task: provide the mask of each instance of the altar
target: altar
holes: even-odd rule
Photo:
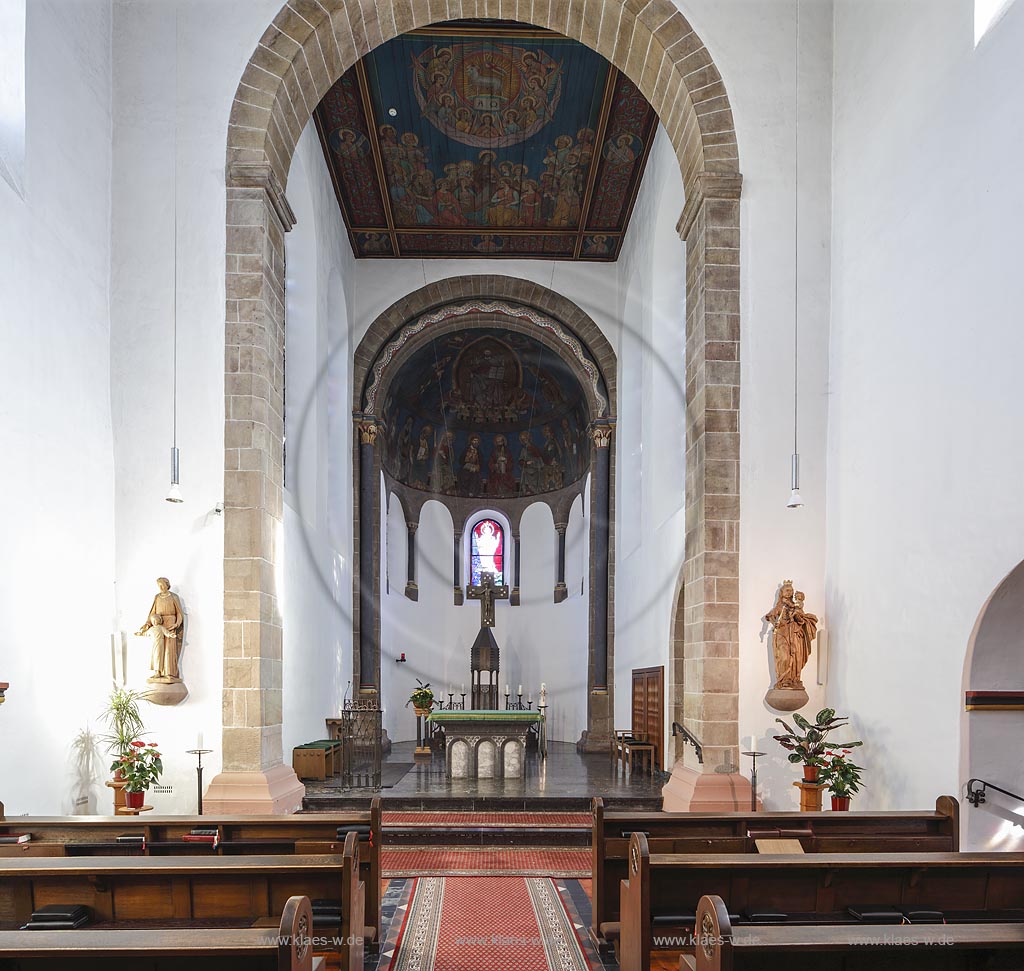
[[[449,778],[495,778],[520,779],[524,777],[527,737],[535,726],[543,728],[544,714],[536,711],[458,710],[447,710],[430,713],[428,721],[445,732],[446,773]]]

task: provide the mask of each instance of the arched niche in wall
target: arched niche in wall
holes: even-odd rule
[[[964,674],[964,710],[961,717],[961,779],[963,786],[971,779],[980,779],[1011,792],[1024,795],[1024,765],[1021,761],[1019,740],[1024,732],[1024,561],[999,584],[981,610],[969,642]],[[964,849],[1024,851],[1024,803],[988,788],[981,806],[964,805]]]
[[[445,504],[452,516],[450,587],[456,605],[463,603],[471,564],[467,528],[482,509],[491,510],[504,525],[510,561],[504,568],[513,606],[518,603],[519,524],[526,508],[540,501],[549,507],[557,566],[551,597],[558,604],[569,597],[565,581],[566,534],[573,505],[593,482],[587,519],[591,548],[600,552],[590,572],[590,656],[588,684],[601,735],[607,734],[609,693],[611,530],[614,479],[611,448],[615,401],[615,356],[605,338],[580,309],[558,298],[589,337],[550,312],[509,297],[493,298],[472,292],[396,319],[390,309],[370,327],[355,354],[357,384],[353,407],[360,438],[354,461],[359,537],[373,535],[378,514],[369,483],[379,476],[406,511],[408,536],[408,598],[419,599],[416,534],[420,508],[429,500]],[[358,680],[365,694],[379,686],[379,592],[373,588],[377,550],[360,538],[357,589],[361,610],[355,633]],[[586,735],[595,734],[592,714]],[[415,294],[400,303],[409,307]]]

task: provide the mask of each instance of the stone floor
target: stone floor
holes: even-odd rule
[[[338,779],[307,783],[306,810],[319,811],[364,806],[368,796],[380,794],[386,809],[424,809],[586,811],[593,796],[602,796],[608,806],[661,809],[661,789],[669,777],[659,772],[655,777],[639,772],[632,776],[616,771],[607,755],[578,753],[573,743],[549,742],[546,759],[532,752],[528,757],[525,778],[513,780],[489,779],[447,779],[442,754],[435,754],[431,760],[414,762],[412,742],[397,742],[386,759],[387,764],[414,763],[411,769],[392,787],[377,791],[367,788],[341,788]]]

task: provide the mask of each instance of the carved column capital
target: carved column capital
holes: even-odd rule
[[[613,429],[613,424],[604,423],[592,425],[589,431],[592,439],[597,448],[609,448],[611,441]]]
[[[374,445],[375,443],[379,426],[375,419],[358,419],[356,423],[360,434],[360,443],[363,445]]]

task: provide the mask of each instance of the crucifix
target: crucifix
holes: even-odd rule
[[[494,574],[487,572],[482,574],[479,585],[467,585],[466,595],[468,599],[478,599],[481,604],[481,628],[493,628],[495,624],[495,600],[509,599],[509,587],[505,584],[498,586],[494,584]]]

